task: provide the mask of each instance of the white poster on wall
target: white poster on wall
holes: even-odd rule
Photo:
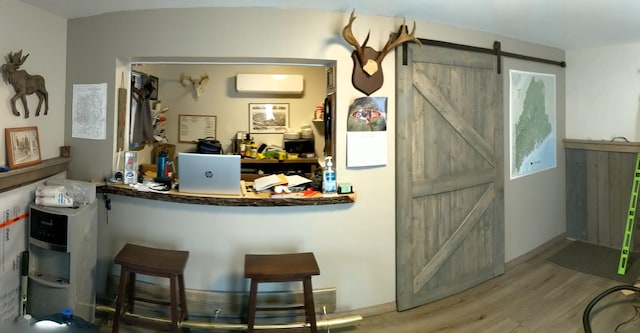
[[[106,125],[107,111],[107,83],[100,84],[73,84],[72,115],[72,138],[78,138],[100,140],[105,140],[107,127]]]

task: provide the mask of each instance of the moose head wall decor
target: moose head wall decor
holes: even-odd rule
[[[196,100],[203,94],[207,87],[210,79],[207,74],[202,75],[199,79],[188,76],[182,73],[180,79],[180,83],[188,90],[192,90],[193,95]]]
[[[343,29],[342,34],[344,39],[355,48],[352,54],[354,65],[352,76],[352,82],[354,87],[368,96],[379,89],[380,89],[383,83],[382,62],[387,53],[394,49],[405,42],[413,42],[422,45],[419,39],[415,37],[416,24],[414,23],[411,33],[407,33],[404,19],[399,34],[395,39],[391,36],[383,49],[379,52],[366,45],[369,39],[370,33],[368,33],[362,45],[357,41],[352,32],[352,25],[355,19],[354,11],[352,11],[349,22]]]
[[[31,75],[24,70],[18,70],[25,61],[29,55],[22,56],[22,49],[17,53],[10,52],[8,56],[8,62],[2,65],[1,69],[5,76],[6,81],[14,87],[15,94],[11,99],[12,111],[15,116],[21,116],[16,107],[16,102],[19,98],[23,104],[25,118],[29,118],[29,111],[26,99],[26,96],[34,93],[38,96],[39,100],[35,116],[39,116],[43,101],[45,105],[44,115],[48,114],[48,93],[45,86],[45,79],[40,75]]]

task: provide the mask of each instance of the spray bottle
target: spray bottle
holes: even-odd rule
[[[323,173],[323,194],[336,194],[337,190],[336,173],[333,167],[332,157],[328,155],[325,159],[325,167]]]

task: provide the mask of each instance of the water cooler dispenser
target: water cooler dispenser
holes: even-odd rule
[[[96,202],[76,209],[70,208],[47,207],[35,205],[30,206],[29,237],[29,250],[30,254],[28,288],[27,311],[37,319],[59,312],[64,308],[73,308],[74,315],[80,317],[89,322],[94,322],[95,316],[97,245],[97,211]]]

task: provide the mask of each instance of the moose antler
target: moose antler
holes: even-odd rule
[[[9,58],[9,63],[14,65],[18,66],[18,67],[22,65],[29,55],[30,54],[28,54],[23,57],[22,54],[22,50],[19,51],[19,52],[15,54],[12,52],[10,52],[8,56]]]
[[[394,49],[405,42],[414,42],[421,46],[423,46],[419,39],[415,37],[416,24],[414,20],[411,33],[407,34],[407,29],[405,24],[407,19],[403,19],[403,23],[401,26],[401,31],[399,36],[395,40],[390,37],[388,41],[379,54],[376,60],[379,63],[381,63],[387,53]]]
[[[370,31],[369,31],[365,40],[362,46],[359,43],[353,34],[352,29],[352,24],[356,19],[355,15],[355,10],[353,10],[350,17],[349,22],[343,29],[342,33],[343,37],[349,44],[353,46],[357,55],[359,60],[363,67],[368,67],[366,66],[369,61],[374,61],[371,59],[367,59],[364,50],[369,39],[370,35]]]
[[[201,75],[200,79],[196,79],[186,75],[182,72],[180,79],[181,84],[187,89],[192,88],[195,95],[196,101],[204,92],[210,80],[208,75],[206,74]]]
[[[368,58],[365,53],[365,49],[371,33],[369,32],[363,44],[361,46],[354,36],[352,30],[352,25],[356,18],[353,10],[351,14],[348,24],[343,29],[342,34],[344,39],[354,48],[363,70],[370,76],[372,76],[377,72],[382,61],[386,55],[392,50],[403,43],[411,41],[416,43],[422,45],[420,41],[415,36],[416,22],[413,23],[413,28],[410,34],[407,33],[405,26],[406,21],[404,18],[400,35],[394,40],[391,36],[381,52],[380,51],[375,59]]]

